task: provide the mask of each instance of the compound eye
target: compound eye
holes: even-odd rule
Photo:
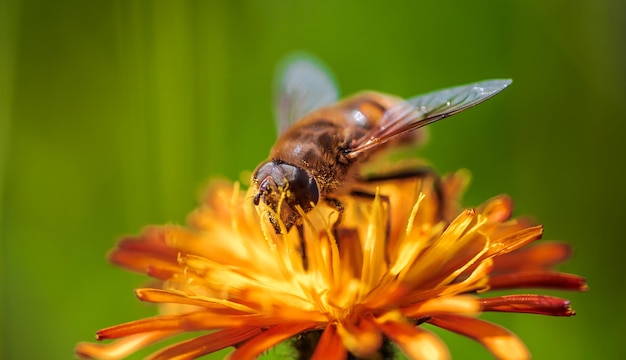
[[[292,177],[289,182],[289,190],[293,193],[295,204],[299,205],[306,212],[310,211],[319,201],[319,190],[315,179],[306,171],[298,167],[294,167],[295,170]]]

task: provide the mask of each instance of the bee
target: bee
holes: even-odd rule
[[[363,181],[360,170],[370,157],[398,144],[418,141],[420,128],[470,108],[494,96],[511,84],[511,79],[495,79],[439,90],[405,100],[395,96],[376,92],[363,92],[338,102],[338,92],[330,75],[318,61],[308,57],[300,57],[289,62],[278,79],[274,106],[278,125],[279,137],[269,154],[269,158],[258,166],[253,173],[251,183],[254,191],[253,202],[257,206],[262,202],[272,210],[269,218],[277,234],[302,224],[300,208],[305,213],[311,211],[321,200],[330,203],[341,212],[343,208],[337,198],[351,192],[356,184]]]

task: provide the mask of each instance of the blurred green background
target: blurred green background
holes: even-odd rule
[[[153,314],[154,308],[138,302],[131,291],[146,279],[110,266],[104,256],[121,234],[137,234],[145,224],[183,223],[207,179],[221,175],[235,180],[264,159],[275,138],[271,106],[271,84],[275,66],[287,53],[302,49],[318,55],[333,69],[345,95],[367,88],[406,96],[491,77],[512,77],[513,86],[495,99],[458,116],[431,126],[431,142],[421,151],[442,173],[468,167],[474,175],[465,203],[475,205],[499,192],[514,196],[517,214],[531,214],[546,226],[544,238],[567,240],[576,246],[576,256],[560,269],[587,276],[592,290],[588,293],[557,293],[572,300],[577,316],[570,319],[511,314],[491,317],[523,337],[536,359],[625,359],[623,266],[626,243],[623,230],[625,197],[624,182],[626,118],[626,3],[622,0],[572,1],[346,1],[295,2],[291,1],[31,1],[3,0],[0,4],[0,314],[0,358],[5,359],[71,359],[76,342],[92,339],[99,328]],[[489,356],[479,345],[455,335],[443,334],[456,359],[481,359]]]

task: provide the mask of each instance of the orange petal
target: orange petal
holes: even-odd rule
[[[153,254],[165,258],[176,258],[178,251],[168,246],[167,245],[165,239],[167,231],[171,226],[151,226],[144,229],[140,235],[136,237],[126,237],[119,241],[117,245],[117,248]]]
[[[513,208],[513,202],[511,198],[505,195],[500,195],[489,200],[483,205],[478,209],[478,212],[487,217],[490,222],[503,222],[509,219],[511,216]]]
[[[370,319],[362,319],[357,326],[348,322],[337,324],[337,331],[341,338],[343,344],[349,352],[358,357],[364,357],[366,358],[377,352],[382,347],[383,338],[379,329]]]
[[[424,301],[441,296],[452,296],[457,294],[483,290],[488,288],[488,275],[492,266],[492,259],[486,259],[470,272],[465,279],[440,288],[435,288],[423,290],[416,290],[413,292],[406,295],[397,302],[400,305],[408,305]]]
[[[398,346],[409,359],[422,359],[426,360],[449,359],[450,355],[446,346],[437,336],[430,332],[421,328],[405,322],[389,321],[381,323],[377,323],[378,327]]]
[[[543,241],[535,245],[526,247],[510,253],[499,256],[494,259],[494,268],[493,273],[503,273],[516,272],[522,270],[546,270],[566,260],[571,256],[572,250],[571,245],[563,242],[549,241]]]
[[[473,339],[477,341],[487,348],[496,358],[517,360],[524,359],[530,359],[531,356],[523,342],[514,334],[503,328],[494,324],[474,318],[466,317],[458,315],[439,315],[431,318],[427,322],[437,326]]]
[[[133,271],[145,273],[147,267],[151,265],[162,267],[167,267],[176,266],[177,260],[178,250],[168,247],[165,242],[165,234],[168,227],[164,226],[153,226],[145,229],[141,235],[137,237],[126,237],[119,241],[115,249],[110,252],[108,256],[110,261],[115,264]]]
[[[347,351],[340,338],[334,325],[328,325],[324,331],[310,360],[345,360],[347,357]]]
[[[135,292],[137,296],[140,300],[156,303],[174,303],[201,306],[206,308],[210,308],[212,312],[215,312],[221,314],[249,314],[256,313],[257,311],[243,304],[232,301],[217,298],[201,297],[196,297],[182,294],[167,290],[144,288],[142,289],[137,289]]]
[[[116,265],[126,269],[144,274],[148,272],[150,276],[154,277],[161,280],[167,280],[175,273],[183,272],[184,269],[176,263],[176,257],[172,258],[166,258],[160,257],[154,254],[126,249],[117,248],[109,254],[109,261]]]
[[[103,329],[97,332],[97,340],[118,338],[141,333],[166,330],[179,332],[216,329],[226,327],[235,327],[249,325],[259,318],[255,315],[225,315],[215,314],[208,311],[202,311],[185,314],[167,315],[162,315],[129,322]]]
[[[75,349],[76,355],[83,359],[100,359],[104,360],[124,358],[149,345],[174,335],[178,332],[175,331],[153,331],[132,335],[108,344],[102,344],[83,342],[79,343]]]
[[[581,277],[577,275],[553,272],[541,271],[529,272],[513,273],[493,276],[489,279],[489,283],[491,290],[502,289],[529,288],[545,288],[565,290],[584,291],[588,290],[585,278]]]
[[[258,327],[243,327],[239,328],[231,328],[218,331],[182,342],[173,345],[163,349],[151,355],[148,359],[153,360],[188,359],[194,359],[203,355],[211,353],[236,344],[240,343],[260,334],[263,331]]]
[[[244,360],[253,359],[257,357],[264,351],[297,334],[313,328],[318,324],[310,322],[308,323],[284,324],[272,327],[255,337],[246,342],[236,350],[228,356],[228,360]]]
[[[227,309],[226,307],[220,304],[209,301],[205,298],[195,296],[191,296],[167,290],[148,288],[135,289],[135,295],[142,301],[156,303],[170,303],[190,305],[199,306],[214,309]],[[229,313],[236,314],[242,314],[238,311],[233,310]]]
[[[158,264],[153,261],[152,260],[146,269],[146,274],[151,277],[159,280],[166,281],[171,279],[177,275],[183,273],[186,269],[178,265],[168,264]],[[190,271],[188,271],[185,276],[189,277]]]

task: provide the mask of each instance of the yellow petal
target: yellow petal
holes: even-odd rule
[[[506,254],[530,243],[540,238],[543,233],[543,226],[539,225],[521,230],[498,239],[494,241],[491,248],[484,256],[500,256]]]
[[[472,315],[477,314],[482,309],[477,297],[468,295],[458,295],[460,296],[444,297],[440,297],[425,301],[425,302],[409,306],[402,309],[402,312],[406,317],[415,318],[436,314],[449,313],[460,313],[468,315]]]
[[[406,277],[405,281],[415,285],[417,287],[423,287],[430,279],[440,277],[439,270],[446,265],[449,260],[455,256],[458,249],[455,244],[465,233],[475,219],[476,215],[473,210],[466,210],[453,221],[435,243],[420,256],[419,260],[413,266],[406,269]]]

